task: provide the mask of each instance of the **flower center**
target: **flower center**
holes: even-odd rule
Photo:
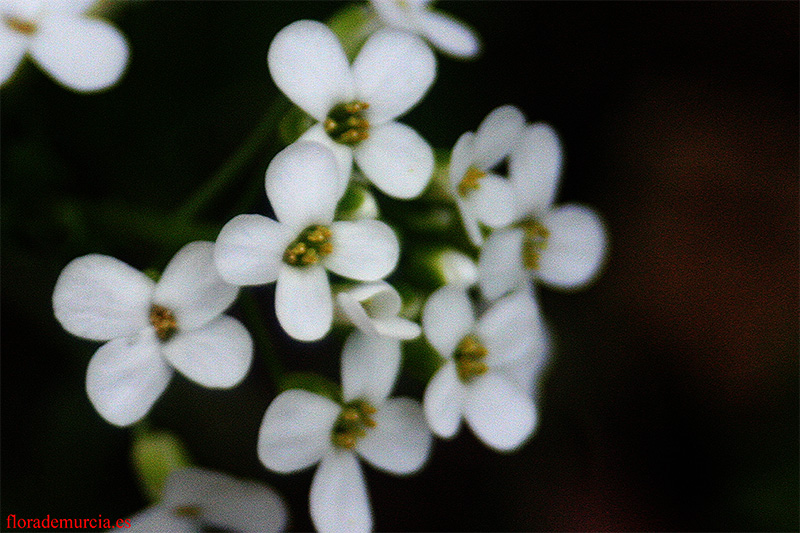
[[[169,340],[177,331],[177,322],[173,313],[168,308],[155,304],[151,307],[150,316],[150,322],[155,329],[157,337],[163,342]]]
[[[466,197],[468,193],[469,193],[480,188],[480,179],[486,176],[487,173],[473,166],[470,166],[465,173],[457,187],[457,191],[461,197]]]
[[[332,108],[324,122],[323,126],[327,134],[335,141],[339,143],[353,146],[369,137],[369,121],[365,118],[364,112],[369,106],[364,102],[354,101],[349,103],[341,103]]]
[[[370,403],[363,399],[359,399],[344,405],[340,414],[332,430],[331,439],[334,445],[340,448],[350,449],[354,448],[358,439],[366,435],[367,430],[375,427],[376,423],[372,417],[377,411]]]
[[[332,233],[328,227],[320,225],[312,225],[305,229],[300,234],[286,249],[283,256],[283,261],[287,264],[293,266],[303,266],[312,265],[318,263],[320,259],[328,255],[334,250],[330,240]]]
[[[31,35],[36,32],[37,26],[35,23],[22,19],[17,18],[9,16],[4,16],[3,19],[6,25],[12,30],[16,32],[20,33],[24,35]]]
[[[519,225],[524,231],[522,253],[522,257],[525,268],[529,270],[539,269],[541,253],[547,246],[547,242],[550,232],[542,223],[534,219],[524,221]]]
[[[174,515],[179,517],[194,518],[199,517],[202,513],[202,509],[197,505],[185,505],[177,507],[173,510]]]
[[[487,354],[487,350],[475,334],[468,334],[461,340],[456,349],[454,356],[458,377],[463,383],[468,383],[476,377],[485,373],[489,369],[484,361]]]

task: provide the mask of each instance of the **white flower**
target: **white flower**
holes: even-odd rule
[[[163,499],[157,504],[129,518],[131,532],[198,533],[209,529],[258,533],[270,533],[284,531],[288,522],[288,512],[285,502],[274,490],[264,484],[253,481],[237,479],[221,473],[198,468],[185,468],[171,472],[165,483]]]
[[[483,120],[475,134],[467,132],[460,137],[453,149],[448,170],[450,191],[455,200],[470,239],[477,247],[483,245],[483,238],[479,224],[480,221],[492,228],[499,228],[510,224],[514,218],[514,191],[509,181],[492,173],[491,169],[507,157],[520,139],[524,130],[524,115],[514,106],[502,106],[494,110]]]
[[[424,407],[426,418],[433,432],[440,437],[449,438],[458,433],[462,416],[476,435],[488,446],[501,451],[513,450],[522,444],[533,432],[537,423],[537,412],[530,392],[520,387],[526,384],[519,365],[525,365],[524,359],[537,357],[546,351],[546,338],[535,302],[527,292],[520,291],[499,301],[476,322],[469,297],[463,288],[444,286],[431,295],[424,308],[422,323],[423,331],[429,342],[445,359],[444,365],[438,370],[429,383],[424,394]]]
[[[376,281],[388,275],[396,266],[399,256],[399,244],[393,229],[377,220],[333,221],[335,209],[341,195],[337,185],[337,165],[333,154],[322,145],[312,142],[298,142],[286,148],[273,159],[266,172],[266,192],[278,221],[259,215],[239,215],[227,223],[219,234],[215,249],[215,263],[224,280],[237,285],[260,285],[276,281],[276,311],[278,320],[285,331],[294,338],[306,341],[322,338],[331,327],[333,315],[333,299],[326,269],[345,277],[362,281]]]
[[[57,82],[73,90],[87,92],[105,89],[116,83],[123,73],[128,61],[128,45],[123,35],[113,26],[107,22],[83,15],[96,0],[1,0],[0,6],[0,84],[5,83],[17,69],[26,53],[49,75]]]
[[[395,474],[409,474],[417,471],[423,466],[430,452],[432,437],[425,423],[422,408],[416,400],[402,397],[387,399],[397,375],[401,358],[399,341],[365,334],[355,330],[346,340],[342,355],[342,406],[328,398],[302,390],[291,390],[281,393],[269,406],[259,431],[258,456],[268,469],[284,473],[299,471],[319,463],[310,491],[310,514],[317,530],[323,532],[348,532],[369,531],[372,527],[371,508],[363,474],[358,460],[359,456],[378,469]]]
[[[93,254],[72,260],[61,273],[54,289],[53,305],[56,318],[67,331],[80,337],[107,342],[96,351],[88,366],[86,388],[90,401],[104,419],[117,426],[127,426],[143,418],[165,389],[175,369],[200,385],[213,388],[229,388],[239,383],[247,373],[252,359],[252,341],[248,332],[237,320],[222,314],[235,300],[238,289],[224,282],[217,273],[212,260],[213,243],[197,241],[186,245],[171,260],[157,283],[128,265],[112,257]]]
[[[420,39],[408,33],[386,29],[380,30],[368,38],[351,67],[337,38],[327,26],[315,21],[300,20],[282,29],[271,43],[268,55],[269,69],[274,82],[293,102],[318,121],[300,139],[322,142],[336,154],[340,170],[339,186],[343,192],[350,177],[354,158],[364,175],[382,191],[394,197],[409,198],[419,195],[432,175],[434,160],[431,147],[415,130],[394,120],[417,104],[430,87],[436,75],[435,56]]]
[[[480,52],[480,42],[476,34],[465,24],[442,12],[430,8],[431,0],[371,0],[372,5],[381,19],[386,25],[414,33],[423,37],[436,48],[447,54],[460,58],[473,58]]]
[[[565,289],[579,288],[590,282],[599,272],[607,252],[607,240],[605,228],[600,218],[594,210],[578,204],[553,205],[559,179],[562,162],[561,146],[555,132],[547,124],[535,124],[527,127],[520,142],[509,158],[509,178],[514,188],[517,211],[514,219],[519,222],[513,227],[495,232],[487,240],[481,251],[478,270],[479,284],[486,299],[495,299],[507,292],[523,286],[531,279],[538,279],[550,286]]]
[[[377,335],[406,340],[418,337],[421,332],[420,326],[411,321],[398,316],[401,309],[402,303],[399,293],[388,283],[382,281],[373,283],[363,284],[337,294],[336,300],[340,308],[347,317],[359,330],[371,335]]]

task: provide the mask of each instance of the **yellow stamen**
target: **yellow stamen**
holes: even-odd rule
[[[372,417],[377,411],[370,403],[365,400],[359,399],[348,403],[343,408],[333,428],[331,435],[331,441],[336,446],[348,449],[354,448],[358,439],[366,436],[367,430],[376,427],[376,422]]]
[[[473,166],[470,166],[465,173],[458,185],[457,190],[460,196],[465,197],[469,193],[480,188],[480,180],[487,175],[487,173]]]
[[[150,313],[150,322],[153,326],[156,332],[157,337],[163,342],[169,340],[177,331],[177,322],[173,313],[168,309],[159,305],[152,305]]]
[[[489,370],[484,360],[488,352],[475,334],[469,334],[463,338],[457,347],[454,356],[458,376],[462,382],[467,383],[478,376],[484,374]]]
[[[369,108],[368,103],[355,101],[340,104],[332,108],[323,123],[323,126],[327,134],[335,141],[342,144],[355,145],[369,137],[370,122],[365,118],[363,112]]]
[[[13,17],[5,16],[4,21],[9,28],[14,31],[26,35],[30,35],[34,34],[37,30],[37,25],[34,23],[26,20],[20,19]]]
[[[315,264],[333,251],[333,245],[330,241],[332,234],[329,228],[319,225],[313,225],[302,231],[295,241],[289,244],[286,249],[283,256],[283,261],[292,266],[306,266]]]
[[[523,263],[526,269],[531,270],[538,269],[540,265],[541,253],[547,246],[547,240],[550,236],[550,232],[542,223],[537,220],[528,220],[521,223],[520,226],[524,231],[522,254]]]

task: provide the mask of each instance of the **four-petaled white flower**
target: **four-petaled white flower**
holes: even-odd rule
[[[386,25],[420,35],[428,41],[432,46],[449,55],[463,59],[474,58],[480,52],[481,44],[476,34],[464,23],[455,19],[450,15],[430,8],[431,0],[371,0],[372,5],[380,18]]]
[[[463,288],[444,286],[432,294],[425,305],[422,322],[423,331],[429,342],[445,359],[445,363],[434,375],[424,392],[424,407],[426,418],[433,432],[440,437],[449,438],[458,433],[462,416],[476,435],[487,445],[499,451],[509,451],[518,447],[535,431],[538,415],[532,397],[528,390],[521,388],[526,379],[520,372],[523,359],[537,357],[547,351],[547,341],[536,304],[530,294],[525,291],[519,291],[497,302],[476,322],[469,297]]]
[[[424,419],[422,408],[416,400],[403,397],[387,399],[396,378],[401,358],[399,341],[354,331],[346,340],[342,355],[342,404],[310,392],[296,389],[283,392],[269,406],[259,431],[258,454],[264,466],[275,471],[285,473],[298,471],[319,463],[310,491],[310,513],[316,529],[321,532],[368,531],[372,528],[372,512],[363,474],[358,460],[359,456],[378,469],[395,474],[410,474],[420,469],[428,458],[433,439]]]
[[[213,243],[199,241],[185,245],[171,260],[157,283],[123,262],[108,256],[92,254],[72,260],[60,274],[54,290],[53,305],[56,318],[67,331],[80,337],[108,342],[98,349],[88,365],[86,387],[90,401],[103,418],[117,426],[127,426],[143,418],[167,386],[175,369],[198,384],[213,388],[231,388],[242,380],[250,367],[253,346],[249,333],[237,320],[222,314],[235,300],[239,289],[226,283],[219,277],[213,262]]]
[[[83,15],[96,0],[1,0],[0,6],[0,85],[8,80],[17,69],[26,53],[48,74],[57,82],[71,89],[82,92],[89,92],[105,89],[116,83],[123,73],[128,61],[128,45],[123,35],[113,26],[107,22]]]
[[[316,21],[302,20],[291,24],[280,31],[271,43],[268,55],[269,70],[276,85],[296,104],[317,121],[300,139],[322,142],[335,153],[340,169],[339,187],[343,192],[351,175],[354,158],[364,175],[383,192],[398,198],[411,198],[420,194],[432,175],[434,160],[431,147],[415,130],[394,120],[416,105],[432,84],[436,74],[436,60],[430,49],[416,36],[396,30],[382,29],[371,36],[363,46],[351,67],[337,38],[327,26]]]
[[[524,130],[524,115],[514,106],[502,106],[494,110],[483,120],[475,134],[471,132],[464,133],[458,140],[452,151],[450,163],[448,168],[450,191],[455,200],[470,239],[477,246],[483,245],[483,237],[479,224],[481,222],[492,228],[504,227],[512,222],[515,216],[514,191],[508,179],[492,174],[491,170],[507,157],[520,139]]]
[[[372,335],[377,335],[406,340],[418,337],[421,332],[419,325],[398,315],[403,305],[399,293],[388,283],[382,281],[373,283],[363,284],[337,294],[336,300],[340,308],[348,319],[362,332]]]
[[[298,142],[286,148],[273,159],[266,172],[266,192],[278,221],[259,215],[239,215],[225,225],[218,236],[215,249],[215,261],[222,278],[235,285],[260,285],[276,281],[276,315],[283,329],[294,338],[306,341],[322,338],[331,327],[333,315],[333,299],[326,269],[345,277],[361,281],[377,281],[388,275],[396,266],[399,255],[399,244],[393,229],[377,220],[333,221],[336,206],[342,193],[337,184],[337,164],[332,152],[316,142]]]
[[[191,533],[220,529],[245,533],[276,533],[285,530],[288,522],[288,509],[281,496],[268,486],[254,481],[238,479],[218,472],[193,467],[176,470],[170,473],[166,481],[162,500],[155,505],[129,518],[131,532]]]
[[[509,179],[514,189],[517,209],[515,225],[493,233],[482,248],[479,260],[479,284],[485,297],[492,300],[510,291],[523,286],[531,279],[538,279],[550,286],[565,289],[578,288],[590,282],[599,273],[607,251],[606,231],[600,218],[594,210],[580,204],[553,205],[562,166],[562,153],[558,137],[549,125],[538,123],[527,127],[520,142],[509,158]]]

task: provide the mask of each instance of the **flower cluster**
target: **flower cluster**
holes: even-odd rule
[[[537,383],[553,349],[532,281],[567,290],[585,285],[599,274],[607,251],[605,227],[594,210],[577,204],[553,205],[562,167],[562,150],[556,133],[545,123],[528,124],[521,110],[509,104],[493,110],[475,130],[459,137],[441,176],[473,249],[445,252],[469,273],[437,289],[416,307],[403,305],[404,296],[386,280],[400,264],[402,232],[376,215],[351,217],[342,207],[355,188],[373,186],[382,194],[404,201],[421,196],[434,174],[434,151],[418,132],[396,120],[420,102],[436,79],[436,59],[429,44],[455,57],[474,57],[481,46],[470,28],[418,1],[372,1],[374,16],[385,24],[373,32],[350,64],[340,39],[326,24],[308,20],[295,21],[275,35],[268,52],[268,69],[277,87],[312,120],[312,125],[267,164],[264,189],[275,217],[240,213],[222,227],[215,242],[190,242],[176,254],[156,281],[115,258],[93,254],[78,258],[65,267],[54,288],[53,305],[56,318],[69,333],[104,343],[89,362],[85,386],[90,400],[103,419],[122,427],[141,420],[166,388],[174,369],[203,387],[232,388],[246,376],[254,350],[250,334],[238,320],[222,314],[236,300],[240,288],[275,283],[274,309],[278,324],[292,338],[306,343],[324,338],[339,321],[352,327],[341,351],[341,386],[317,387],[286,386],[267,407],[258,435],[257,455],[266,468],[283,474],[317,466],[310,490],[310,516],[319,531],[368,531],[374,527],[370,501],[359,459],[384,472],[403,476],[421,470],[430,455],[434,437],[454,438],[463,419],[478,439],[494,450],[508,452],[520,447],[537,430]],[[279,530],[286,525],[286,512],[277,496],[211,473],[187,469],[171,476],[161,502],[140,516],[142,522],[171,528],[240,527],[226,520],[225,499],[239,499],[249,510],[262,503],[270,516],[258,520],[264,530]],[[422,399],[390,396],[399,375],[406,341],[422,336],[435,353]],[[14,12],[1,31],[20,31],[36,60],[49,68],[38,42],[51,36],[43,14],[32,20]]]

